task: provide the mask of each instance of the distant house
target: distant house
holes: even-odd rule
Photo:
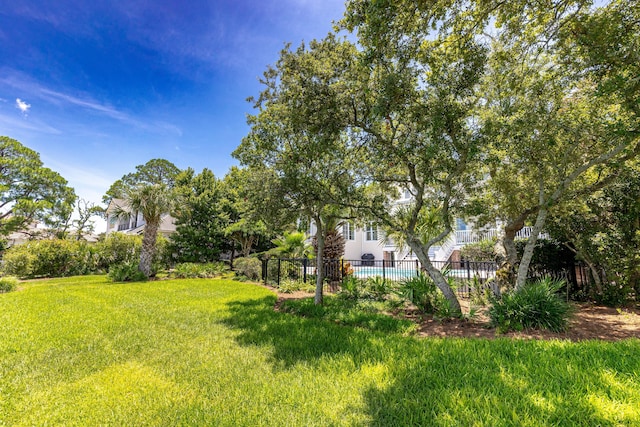
[[[27,225],[26,229],[12,232],[5,238],[6,242],[6,248],[23,244],[37,236],[44,230],[38,228],[35,221]]]
[[[121,232],[127,234],[135,234],[139,235],[143,233],[145,222],[141,212],[131,212],[125,200],[113,198],[106,209],[107,225],[106,235],[115,232]],[[162,216],[158,232],[161,233],[164,237],[168,237],[176,231],[175,220],[172,216],[167,213]],[[130,214],[125,217],[118,216],[118,211],[124,211]]]
[[[339,229],[345,240],[345,248],[344,259],[352,261],[363,260],[384,260],[386,265],[391,266],[396,261],[416,260],[415,254],[408,248],[401,248],[390,238],[386,238],[384,231],[373,222],[366,223],[363,227],[357,227],[351,222],[344,222]],[[460,261],[460,249],[468,244],[499,237],[501,232],[500,228],[486,228],[476,229],[459,218],[455,220],[454,231],[438,245],[432,246],[429,251],[429,257],[432,262]],[[413,201],[413,197],[410,192],[405,190],[400,192],[400,197],[393,202],[394,206],[406,205]],[[516,234],[516,238],[529,238],[533,227],[525,227]],[[315,225],[312,221],[308,235],[313,236],[316,231]]]

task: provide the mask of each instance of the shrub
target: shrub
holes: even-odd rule
[[[111,266],[139,262],[142,243],[142,236],[134,235],[130,235],[122,233],[112,233],[104,237],[106,238],[96,244],[96,252],[98,253],[99,263],[98,268],[105,270],[109,270]]]
[[[362,297],[364,298],[371,299],[377,301],[384,301],[389,293],[390,289],[389,282],[379,276],[375,276],[367,278],[364,282],[364,288],[362,292]]]
[[[230,269],[222,262],[218,262],[216,263],[181,263],[176,265],[172,274],[177,278],[211,278],[220,276]]]
[[[285,293],[292,293],[298,291],[313,292],[315,289],[315,285],[312,283],[306,283],[299,281],[288,279],[282,279],[278,288],[280,292]]]
[[[0,277],[0,293],[6,293],[15,290],[18,284],[18,279],[14,277],[7,276],[5,277]]]
[[[32,269],[32,265],[36,257],[34,253],[28,250],[25,250],[27,244],[19,246],[14,246],[6,251],[3,257],[3,269],[4,273],[22,278],[26,278],[30,276]]]
[[[234,260],[234,269],[237,274],[244,276],[251,280],[260,280],[262,273],[262,261],[256,258],[238,258]]]
[[[4,269],[5,273],[23,278],[44,277],[58,277],[85,274],[96,270],[96,264],[92,249],[86,242],[57,239],[51,240],[30,241],[22,245],[12,247],[4,255]]]
[[[363,287],[363,281],[352,275],[345,277],[342,282],[340,291],[338,292],[338,296],[343,299],[350,300],[356,300],[360,299]]]
[[[466,260],[478,262],[492,262],[497,260],[497,256],[495,252],[495,246],[497,242],[497,238],[478,241],[480,242],[470,243],[461,248],[460,253],[462,258]]]
[[[534,282],[527,283],[524,287],[504,294],[500,300],[493,296],[490,297],[492,305],[489,309],[489,315],[493,326],[497,327],[500,332],[505,332],[511,330],[521,330],[526,328],[539,329],[546,329],[556,332],[566,330],[570,313],[570,306],[556,293],[566,284],[562,281],[554,281],[550,279],[541,279]]]
[[[126,264],[115,265],[111,266],[109,270],[108,277],[111,281],[116,282],[133,282],[146,281],[147,279],[144,273],[139,270],[137,263],[124,263]]]
[[[613,307],[619,307],[623,306],[633,298],[631,298],[632,292],[632,288],[625,283],[612,283],[603,285],[602,293],[596,294],[595,297],[596,301],[600,304]]]
[[[434,313],[436,309],[436,301],[438,293],[438,290],[433,280],[426,275],[422,273],[420,275],[407,279],[400,284],[400,292],[403,297],[417,307],[421,311],[425,313]]]

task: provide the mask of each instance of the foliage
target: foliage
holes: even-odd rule
[[[225,264],[221,262],[214,263],[182,263],[176,264],[172,272],[172,275],[177,278],[211,278],[218,277],[229,271],[229,267]]]
[[[126,208],[120,207],[116,207],[115,214],[120,217],[124,217],[128,218],[132,212],[138,212],[142,215],[145,222],[141,251],[140,252],[139,269],[144,275],[148,277],[154,274],[153,263],[154,259],[158,257],[157,242],[157,234],[163,216],[170,212],[175,202],[171,192],[170,188],[162,184],[145,184],[134,187],[130,187],[124,190],[124,202]]]
[[[299,232],[285,232],[283,236],[273,239],[272,242],[275,246],[270,252],[275,255],[285,258],[301,258],[309,256],[311,253],[311,246],[307,242],[307,237],[305,233]]]
[[[608,298],[616,294],[621,286],[635,289],[636,299],[640,292],[640,165],[636,162],[622,169],[614,182],[602,190],[592,195],[582,203],[574,202],[563,207],[562,211],[556,213],[550,222],[549,232],[557,239],[564,242],[575,252],[575,256],[588,266],[594,282],[587,292],[591,298],[613,301],[620,298]]]
[[[175,193],[178,201],[174,204],[173,216],[175,217],[176,230],[171,239],[171,251],[176,262],[209,262],[218,260],[222,251],[227,247],[225,236],[225,230],[229,223],[229,214],[224,210],[227,203],[222,182],[216,178],[210,170],[206,169],[196,176],[191,168],[177,175],[175,186]]]
[[[362,296],[365,298],[371,299],[375,301],[384,301],[388,295],[390,291],[390,283],[386,280],[379,276],[373,276],[375,277],[370,277],[365,280],[363,285]]]
[[[460,253],[462,259],[477,262],[493,262],[497,261],[497,255],[495,252],[495,246],[497,242],[497,239],[484,239],[477,242],[467,244],[461,248]]]
[[[17,288],[18,284],[19,283],[17,278],[9,276],[2,276],[4,277],[0,277],[0,293],[7,293],[13,291]]]
[[[87,274],[96,271],[98,267],[98,259],[93,248],[89,246],[86,242],[55,239],[51,240],[29,241],[22,245],[15,246],[6,251],[3,258],[3,271],[7,274],[13,275],[23,278],[46,277],[58,277]]]
[[[288,301],[285,306],[303,304],[307,310],[325,310],[325,317],[299,316],[272,310],[277,298],[269,289],[229,280],[186,279],[157,281],[151,286],[109,284],[101,275],[21,283],[22,292],[0,295],[0,409],[5,425],[162,425],[173,419],[187,425],[330,425],[334,426],[457,425],[484,427],[519,424],[529,426],[570,425],[637,425],[640,420],[640,360],[640,340],[585,341],[431,338],[405,337],[415,326],[373,310],[384,304],[367,302],[350,312],[348,303],[327,297],[326,307],[315,307],[312,301]]]
[[[629,302],[634,300],[634,289],[628,284],[624,282],[620,283],[614,283],[609,283],[603,288],[602,292],[595,295],[595,300],[597,303],[613,307],[623,307]],[[635,301],[639,300],[637,294],[635,294]]]
[[[236,273],[239,275],[246,277],[251,280],[257,281],[261,279],[262,273],[262,263],[261,259],[250,257],[235,258],[233,267]]]
[[[557,332],[562,331],[566,329],[571,311],[570,305],[561,298],[557,292],[566,285],[561,281],[554,281],[550,279],[541,279],[527,284],[524,288],[513,290],[502,295],[501,300],[491,296],[491,306],[488,312],[493,326],[503,333],[512,330],[519,331],[525,329],[546,329]]]
[[[316,226],[319,243],[318,253],[322,253],[326,229],[323,221],[333,213],[338,205],[358,199],[359,190],[351,171],[361,165],[360,157],[354,147],[346,145],[342,134],[345,124],[345,107],[350,100],[349,89],[340,78],[342,72],[348,69],[354,56],[355,48],[351,43],[339,40],[333,34],[320,41],[313,40],[307,48],[304,44],[293,52],[288,46],[282,51],[276,66],[267,68],[262,81],[264,88],[254,104],[259,114],[249,116],[250,131],[233,154],[255,174],[261,174],[267,177],[261,197],[272,202],[269,210],[312,219]],[[321,304],[323,295],[322,265],[318,265],[320,272],[316,284],[316,303]],[[318,263],[323,258],[317,255]]]
[[[112,282],[135,282],[146,281],[149,277],[139,270],[139,266],[135,263],[126,263],[122,264],[113,265],[109,268],[108,277]]]
[[[337,293],[340,298],[351,300],[357,300],[362,298],[362,289],[363,281],[352,275],[344,277],[341,283],[340,291]]]
[[[115,265],[131,264],[136,263],[139,259],[142,241],[142,237],[118,233],[111,233],[102,240],[94,244],[89,244],[83,241],[57,239],[49,240],[34,240],[8,249],[3,256],[3,272],[23,278],[46,277],[57,277],[105,272]],[[154,272],[166,267],[166,260],[160,256],[166,251],[160,250],[152,262]],[[166,244],[166,239],[158,237],[158,247],[163,248]]]
[[[125,264],[132,264],[139,260],[142,243],[142,237],[137,235],[132,235],[121,233],[110,233],[94,245],[99,260],[97,269],[107,271],[111,265]]]
[[[0,136],[0,238],[16,231],[25,230],[31,225],[38,222],[51,226],[66,221],[73,211],[73,204],[76,197],[73,189],[67,186],[67,181],[57,173],[48,168],[44,167],[38,153],[24,146],[19,142],[5,136]]]
[[[93,217],[103,215],[105,210],[101,207],[94,204],[94,203],[78,197],[75,204],[77,213],[77,219],[74,219],[71,224],[74,230],[74,233],[76,240],[82,240],[85,233],[86,234],[90,234],[94,232],[94,225],[92,219]]]
[[[272,175],[248,168],[238,168],[234,165],[223,179],[224,191],[227,202],[225,208],[227,212],[229,221],[224,235],[240,246],[240,252],[243,257],[248,257],[255,247],[270,248],[270,236],[277,234],[283,223],[288,223],[290,219],[290,213],[271,209],[269,201],[270,194],[268,190]]]
[[[311,283],[309,282],[305,283],[299,280],[289,279],[282,279],[278,287],[278,290],[283,293],[292,293],[297,291],[314,292],[315,288],[315,283]]]
[[[177,177],[181,170],[168,160],[162,159],[151,159],[145,165],[136,165],[136,172],[126,174],[120,179],[114,182],[103,197],[103,203],[108,204],[111,199],[125,199],[130,191],[136,187],[149,185],[153,186],[157,185],[169,188],[173,188]]]
[[[417,307],[422,312],[431,314],[436,312],[437,287],[434,282],[426,275],[421,273],[420,275],[407,279],[401,283],[399,291],[403,297]]]

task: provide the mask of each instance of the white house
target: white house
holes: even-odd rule
[[[131,212],[125,201],[121,199],[113,198],[110,202],[106,210],[107,224],[106,234],[117,232],[122,232],[126,234],[142,234],[145,223],[143,216],[140,212]],[[170,214],[164,214],[161,218],[161,222],[158,230],[164,237],[168,237],[176,231],[175,220]],[[117,213],[118,210],[123,210],[131,214],[127,217],[120,217]]]
[[[403,250],[394,243],[392,239],[385,238],[384,232],[373,223],[369,223],[363,228],[356,227],[351,223],[343,223],[341,231],[345,239],[345,252],[344,259],[351,260],[361,260],[366,253],[374,256],[373,260],[384,260],[391,266],[395,261],[416,260],[415,256],[408,248]],[[432,261],[443,262],[455,258],[461,248],[470,243],[478,242],[482,240],[494,238],[500,235],[501,230],[497,228],[491,228],[473,229],[461,219],[457,219],[455,224],[454,231],[444,240],[440,246],[434,246],[430,248],[429,256]],[[393,202],[393,207],[405,205],[412,201],[413,197],[409,191],[400,191],[400,197]],[[528,238],[531,233],[531,227],[525,227],[516,234],[516,238]]]

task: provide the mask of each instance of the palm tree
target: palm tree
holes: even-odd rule
[[[117,209],[116,214],[121,217],[128,217],[133,213],[138,213],[142,214],[145,224],[140,259],[139,270],[148,277],[152,274],[152,262],[156,252],[156,244],[157,234],[163,214],[165,214],[171,210],[173,202],[168,188],[163,184],[144,184],[126,190],[124,201],[126,206]]]
[[[344,236],[337,230],[344,222],[343,220],[334,216],[328,216],[325,221],[325,229],[324,244],[322,256],[326,278],[327,276],[332,283],[341,279],[341,273],[338,260],[343,257],[346,243]],[[316,237],[314,235],[312,242],[315,254],[317,253],[318,245]]]
[[[270,252],[280,256],[292,258],[301,258],[309,255],[311,249],[310,245],[306,242],[306,235],[301,232],[293,232],[291,233],[285,232],[284,236],[271,240],[277,246]]]

